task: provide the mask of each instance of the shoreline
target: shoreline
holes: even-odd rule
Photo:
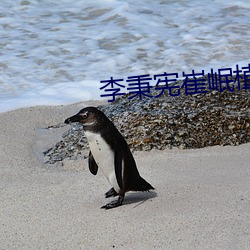
[[[211,90],[205,93],[186,95],[182,92],[177,96],[169,96],[169,89],[165,86],[161,86],[161,95],[156,98],[151,98],[143,95],[147,95],[147,90],[141,90],[142,100],[138,97],[130,99],[134,94],[126,95],[109,104],[105,103],[96,106],[107,115],[107,116],[115,125],[127,141],[130,148],[134,151],[149,151],[153,149],[157,149],[161,150],[175,148],[185,149],[202,148],[209,146],[224,145],[238,145],[250,142],[250,89],[232,92],[228,91]],[[80,125],[75,124],[71,126],[55,144],[51,147],[46,149],[45,152],[48,162],[53,163],[60,161],[65,158],[74,159],[85,157],[88,155],[82,155],[82,151],[88,149],[87,141]],[[150,92],[154,96],[159,94],[159,90],[155,90]],[[183,85],[184,79],[175,84],[179,87]],[[207,76],[204,84],[209,85]],[[244,84],[242,78],[240,83]],[[72,113],[77,113],[80,109]],[[203,76],[200,79],[204,81]]]
[[[77,160],[64,160],[63,166],[59,164],[44,164],[36,157],[46,148],[53,145],[68,128],[64,127],[57,129],[46,130],[46,137],[43,130],[47,126],[61,123],[68,117],[78,111],[85,105],[100,105],[95,102],[85,102],[73,105],[63,106],[47,106],[28,108],[0,113],[1,139],[0,161],[1,214],[0,244],[2,249],[114,249],[136,249],[140,248],[149,249],[199,249],[203,248],[238,249],[246,249],[250,241],[249,229],[250,210],[249,195],[250,185],[249,181],[250,143],[233,146],[216,146],[199,149],[172,149],[144,151],[137,151],[133,153],[142,177],[149,181],[156,188],[155,192],[147,193],[128,193],[125,197],[124,205],[118,208],[106,211],[99,208],[107,202],[103,195],[110,187],[100,171],[95,177],[88,170],[87,159]]]

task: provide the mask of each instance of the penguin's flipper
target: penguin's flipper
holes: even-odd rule
[[[101,209],[109,209],[117,207],[122,205],[124,198],[124,196],[120,196],[119,194],[118,200],[113,201],[101,207]]]
[[[117,146],[115,149],[114,166],[115,164],[115,173],[117,181],[118,184],[121,190],[123,190],[123,186],[122,173],[122,152],[121,148]]]
[[[98,170],[98,165],[97,165],[93,156],[90,150],[89,155],[89,160],[88,158],[89,168],[90,172],[94,175],[96,175]]]
[[[107,192],[106,191],[105,196],[106,198],[113,197],[117,196],[119,194],[114,190],[116,189],[112,188]]]

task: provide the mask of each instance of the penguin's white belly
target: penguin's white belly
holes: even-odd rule
[[[85,134],[87,138],[90,148],[91,151],[96,163],[103,173],[104,175],[108,180],[112,187],[114,187],[115,190],[118,194],[120,189],[116,178],[114,160],[114,153],[113,151],[103,138],[98,134],[87,131],[86,130]]]

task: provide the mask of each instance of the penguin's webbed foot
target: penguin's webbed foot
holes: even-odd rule
[[[117,196],[119,194],[114,190],[116,189],[112,188],[107,192],[106,191],[105,196],[106,198],[113,197]]]
[[[103,209],[109,209],[117,207],[122,205],[124,198],[125,197],[119,196],[118,200],[113,201],[101,207]]]

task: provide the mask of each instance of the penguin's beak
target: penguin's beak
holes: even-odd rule
[[[78,114],[77,114],[73,116],[68,118],[63,122],[67,124],[68,124],[76,122],[80,122],[81,118]]]

